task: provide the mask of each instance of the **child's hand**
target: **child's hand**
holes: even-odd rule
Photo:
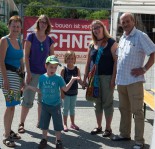
[[[83,81],[82,86],[83,89],[87,88],[88,86],[87,82],[85,81]]]
[[[76,80],[80,80],[80,77],[79,76],[75,77],[73,75],[71,79]]]

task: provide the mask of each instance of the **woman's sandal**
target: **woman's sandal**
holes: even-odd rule
[[[112,130],[107,130],[107,129],[103,132],[102,136],[105,137],[110,137],[112,133]]]
[[[102,127],[100,128],[94,128],[91,132],[92,135],[98,134],[102,132]]]
[[[24,124],[25,123],[20,123],[18,129],[18,133],[25,133]]]
[[[17,133],[15,133],[15,132],[11,130],[10,133],[11,138],[14,139],[21,139],[21,136]]]
[[[10,137],[3,139],[3,144],[4,144],[8,147],[14,148],[16,146],[14,140],[13,141],[12,137],[8,136]]]

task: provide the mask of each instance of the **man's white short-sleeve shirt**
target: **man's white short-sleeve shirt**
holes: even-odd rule
[[[118,58],[117,65],[116,84],[119,85],[126,85],[141,81],[145,82],[144,76],[145,75],[143,75],[136,77],[131,75],[131,70],[134,68],[138,68],[143,67],[144,60],[146,55],[150,55],[151,53],[155,52],[155,45],[152,41],[148,36],[148,35],[143,32],[142,32],[134,27],[130,34],[127,37],[124,33],[122,36],[119,42],[119,45],[117,50],[117,54]]]

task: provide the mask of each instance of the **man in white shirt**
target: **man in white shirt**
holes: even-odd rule
[[[121,114],[120,129],[120,135],[117,135],[112,138],[113,141],[131,140],[130,136],[131,134],[131,122],[132,114],[136,115],[135,116],[135,144],[132,149],[142,149],[144,146],[144,140],[143,136],[144,132],[144,123],[143,102],[144,98],[143,85],[144,81],[145,83],[144,75],[149,68],[154,64],[155,52],[155,46],[153,42],[151,40],[146,34],[135,28],[135,21],[133,15],[129,13],[123,13],[120,18],[120,22],[124,31],[124,33],[121,38],[119,42],[119,44],[117,52],[118,57],[117,66],[116,82],[119,95],[119,109]],[[149,57],[148,61],[144,65],[144,60],[146,55],[150,56]]]

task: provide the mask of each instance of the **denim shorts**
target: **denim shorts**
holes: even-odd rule
[[[61,111],[61,105],[59,104],[60,105],[53,106],[42,103],[41,118],[40,116],[39,128],[41,128],[43,130],[48,130],[50,122],[51,116],[53,120],[53,122],[54,130],[57,131],[62,131],[63,129],[63,125]]]
[[[23,100],[21,105],[28,108],[32,108],[35,97],[36,92],[35,94],[35,92],[28,89],[24,91],[23,94]],[[32,87],[37,87],[38,86],[38,82],[39,80],[40,74],[33,74],[32,72],[32,79],[29,85],[34,86]],[[38,102],[41,102],[41,96],[42,95],[38,94],[38,99],[37,97]]]

